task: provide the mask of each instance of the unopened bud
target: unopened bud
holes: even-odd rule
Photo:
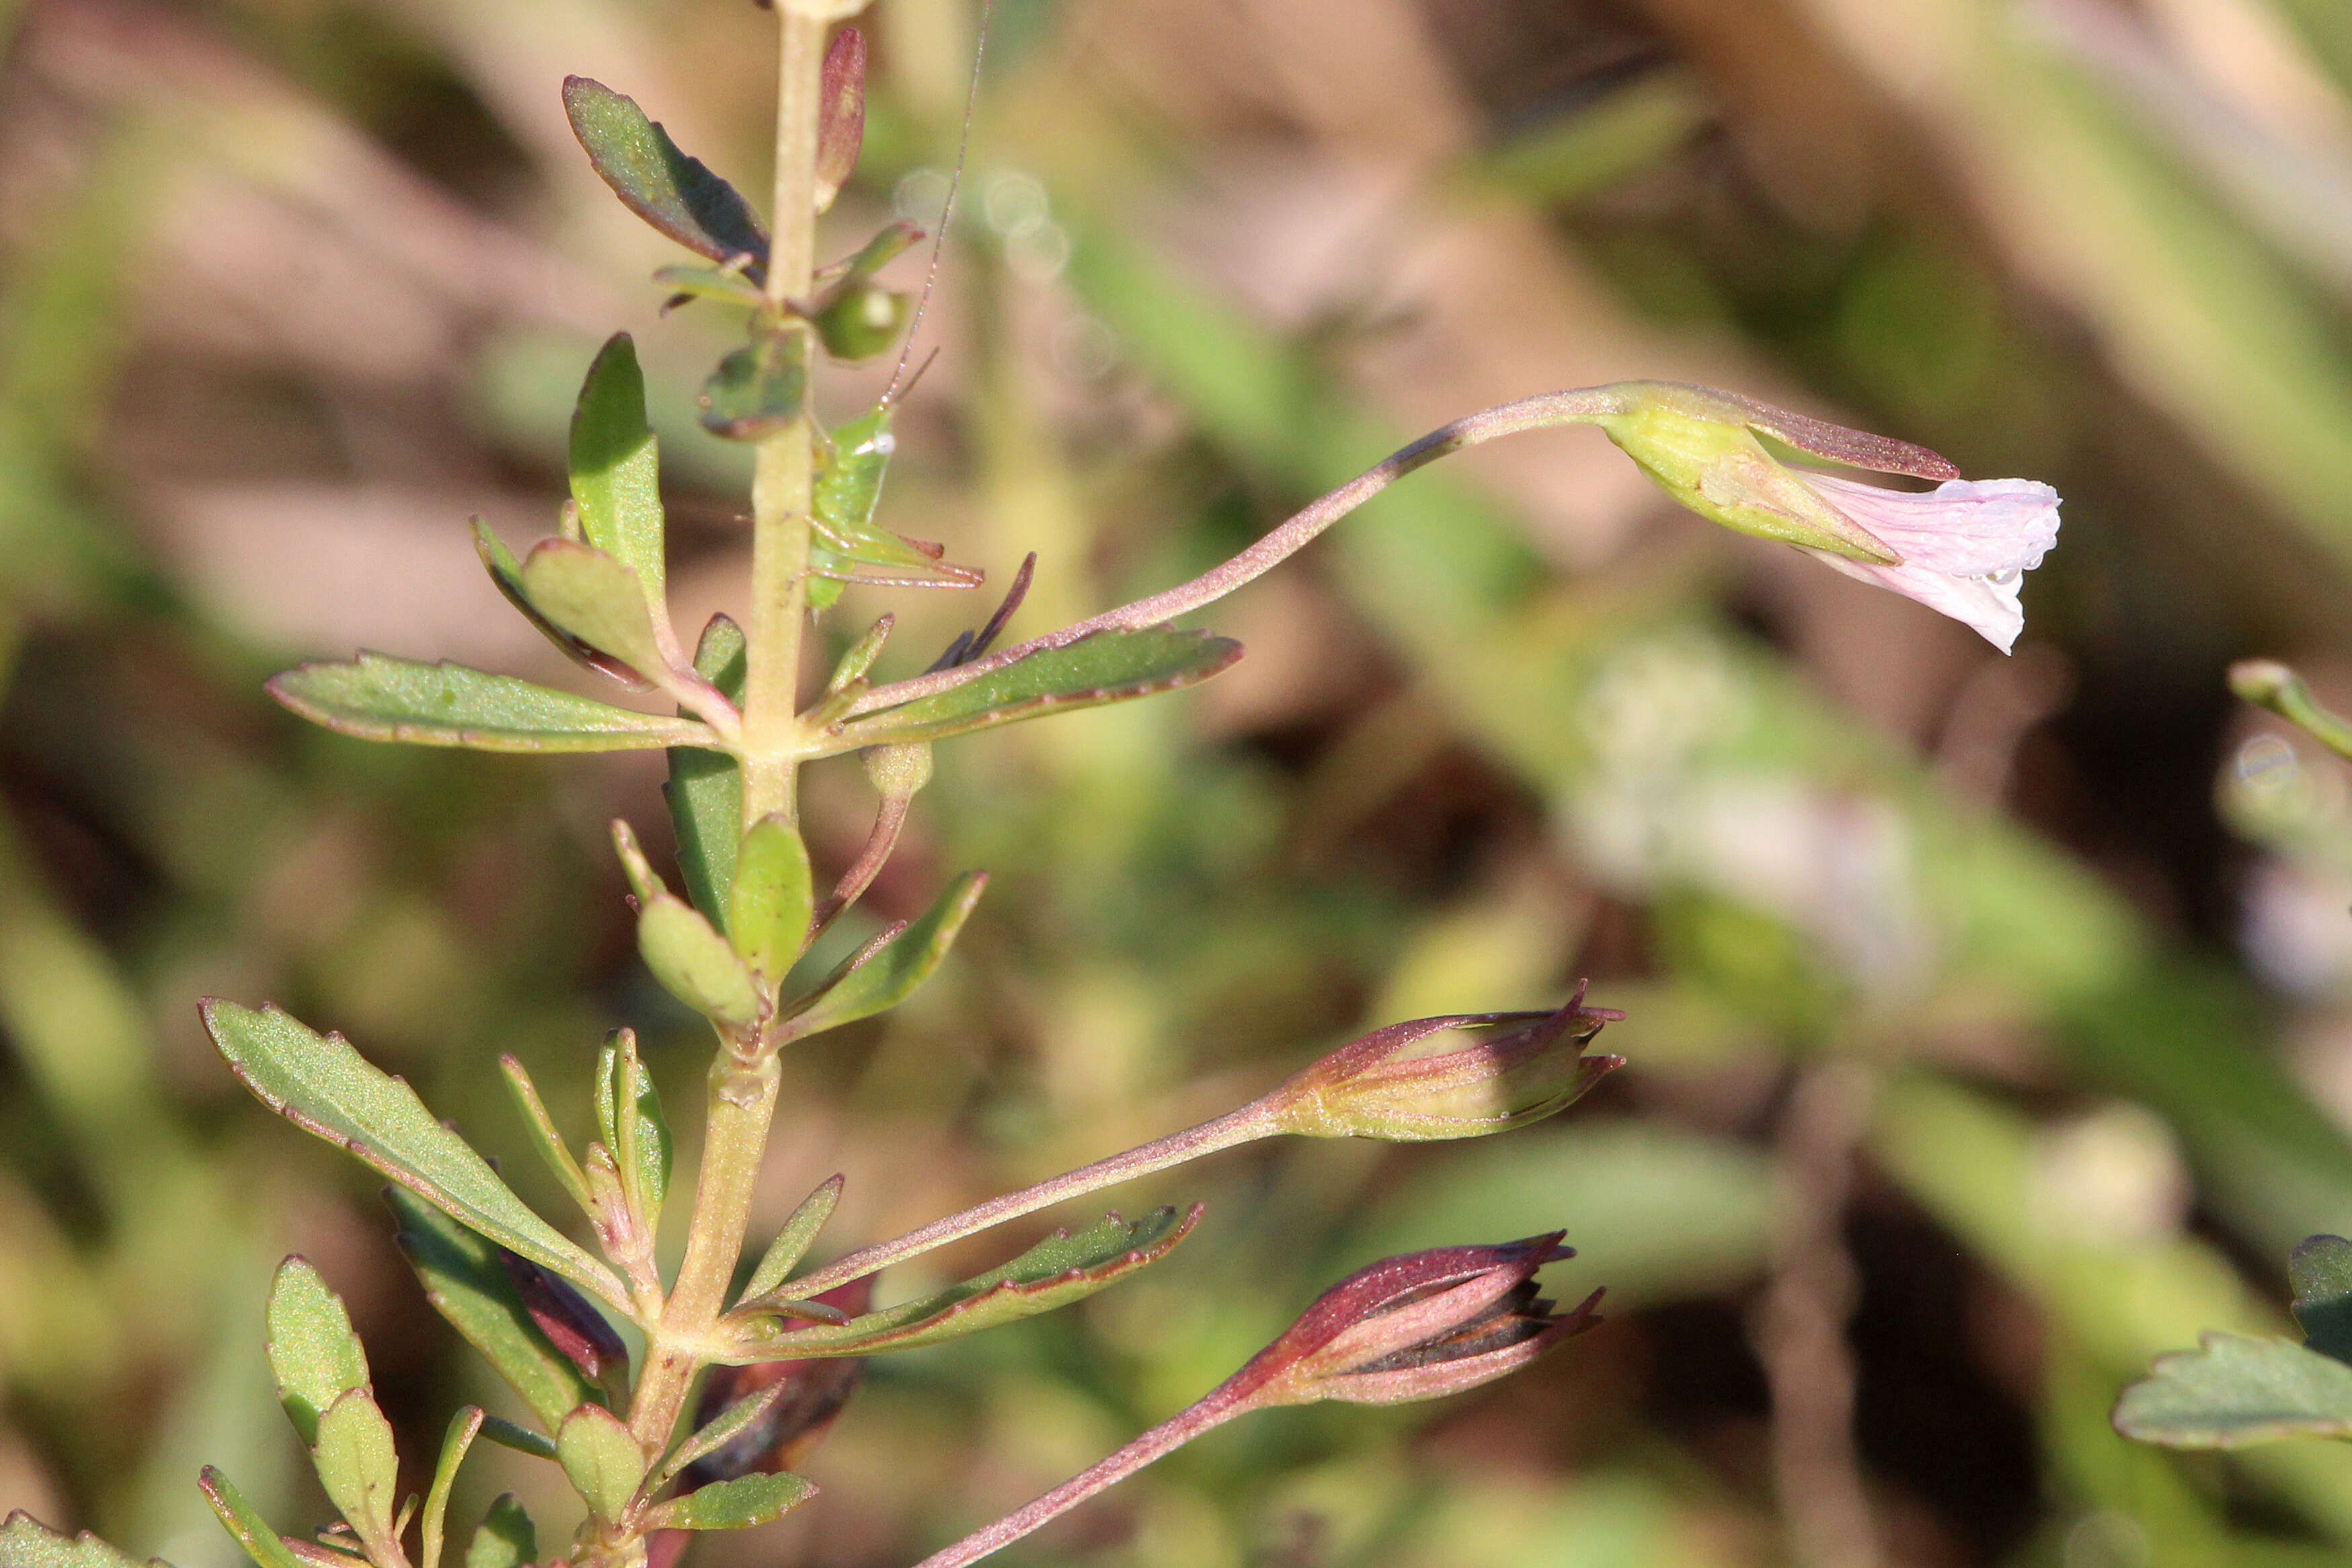
[[[868,781],[880,795],[892,799],[906,799],[919,792],[930,780],[933,769],[931,748],[928,742],[866,747],[859,754]]]
[[[815,210],[821,213],[828,209],[855,168],[861,148],[865,117],[865,81],[868,51],[859,28],[846,26],[835,35],[826,51],[822,67],[819,142],[815,167]]]
[[[1606,1023],[1623,1018],[1615,1010],[1584,1007],[1581,985],[1568,1004],[1554,1013],[1449,1016],[1396,1024],[1333,1051],[1282,1085],[1265,1100],[1282,1131],[1314,1137],[1370,1137],[1397,1142],[1454,1139],[1504,1131],[1549,1117],[1576,1100],[1623,1058],[1582,1051]],[[1491,1031],[1454,1050],[1415,1055],[1421,1043],[1464,1028]]]
[[[592,1381],[603,1379],[607,1373],[627,1368],[626,1348],[608,1321],[570,1284],[543,1267],[502,1247],[499,1258],[527,1312],[550,1342]]]
[[[1539,1298],[1533,1276],[1545,1263],[1574,1256],[1557,1232],[1517,1243],[1444,1248],[1385,1259],[1343,1280],[1317,1300],[1297,1321],[1210,1397],[1232,1408],[1332,1401],[1392,1405],[1437,1397],[1480,1385],[1530,1362],[1561,1341],[1597,1324],[1598,1290],[1565,1315]]]

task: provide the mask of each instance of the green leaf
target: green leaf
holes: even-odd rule
[[[464,1568],[523,1568],[537,1557],[535,1530],[529,1516],[512,1494],[503,1494],[492,1502],[471,1539],[466,1555]]]
[[[378,1562],[392,1562],[396,1554],[394,1518],[398,1498],[398,1464],[392,1428],[368,1389],[355,1388],[345,1393],[319,1416],[312,1458],[320,1481],[331,1500]]]
[[[536,1458],[552,1460],[558,1456],[553,1438],[496,1416],[485,1416],[480,1436],[512,1450]]]
[[[844,1188],[845,1177],[837,1173],[814,1190],[793,1212],[763,1255],[742,1295],[745,1300],[764,1295],[779,1287],[804,1256],[832,1215]]]
[[[257,1011],[211,998],[201,1007],[207,1030],[234,1072],[263,1103],[319,1137],[335,1142],[468,1226],[620,1306],[629,1300],[626,1289],[614,1275],[529,1208],[463,1139],[435,1119],[404,1080],[373,1067],[339,1035],[320,1036],[274,1005]]]
[[[769,241],[743,196],[698,161],[683,153],[658,123],[651,121],[634,100],[589,79],[574,76],[564,81],[563,97],[572,126],[595,169],[629,208],[665,236],[712,260],[724,264],[741,255],[753,258],[742,270],[756,284],[763,279]]]
[[[2150,1376],[2126,1388],[2115,1409],[2114,1425],[2127,1437],[2179,1448],[2234,1448],[2295,1436],[2352,1436],[2352,1367],[2285,1339],[2209,1331],[2198,1351],[2175,1352],[2156,1359]]]
[[[658,1490],[678,1473],[727,1446],[757,1420],[793,1386],[791,1378],[780,1378],[732,1401],[717,1416],[695,1431],[668,1456],[656,1469],[649,1490]]]
[[[709,1484],[686,1496],[665,1502],[648,1515],[647,1528],[705,1531],[745,1528],[771,1522],[814,1495],[817,1488],[805,1478],[791,1473],[759,1473]]]
[[[653,1080],[641,1060],[634,1030],[617,1029],[600,1057],[596,1095],[597,1113],[607,1148],[614,1153],[627,1198],[650,1228],[657,1224],[672,1166],[672,1140]]]
[[[471,521],[478,555],[503,596],[539,631],[576,663],[615,680],[633,691],[653,690],[653,685],[625,663],[596,648],[551,622],[530,601],[522,581],[522,567],[501,539],[478,516]],[[566,510],[568,518],[577,519],[577,506]]]
[[[423,1510],[421,1528],[421,1551],[418,1568],[438,1568],[444,1538],[447,1507],[458,1468],[482,1426],[486,1414],[478,1406],[467,1405],[457,1412],[449,1424]]]
[[[619,1522],[646,1473],[646,1458],[625,1423],[601,1405],[584,1405],[567,1416],[557,1432],[557,1458],[573,1487],[598,1519],[608,1524]]]
[[[635,572],[614,556],[588,544],[559,538],[546,540],[535,546],[521,565],[520,585],[528,603],[556,628],[619,660],[643,678],[659,681],[668,673],[669,663],[661,647],[645,586]]]
[[[430,1303],[520,1396],[536,1417],[551,1432],[573,1408],[601,1397],[574,1363],[559,1352],[530,1316],[493,1245],[404,1189],[393,1188],[385,1194],[397,1223],[396,1240],[416,1272]],[[495,1429],[487,1435],[504,1441]]]
[[[623,332],[609,339],[592,363],[579,396],[570,429],[569,477],[585,542],[627,566],[635,574],[650,607],[663,606],[666,583],[665,516],[659,490],[657,446],[646,415],[645,384],[629,334]]]
[[[791,1018],[789,1027],[793,1038],[839,1027],[893,1007],[905,999],[936,970],[985,889],[986,873],[968,872],[955,879],[930,910],[867,960],[814,995],[804,1009]]]
[[[1177,689],[1217,674],[1241,656],[1240,643],[1206,634],[1159,628],[1099,633],[1062,647],[1041,650],[956,688],[847,722],[834,729],[821,755],[864,745],[943,738],[1065,710],[1075,710]]]
[[[789,817],[780,814],[764,816],[743,837],[726,924],[735,950],[754,970],[780,979],[800,956],[806,943],[814,906],[814,876],[803,838]]]
[[[638,928],[640,952],[656,977],[675,997],[711,1017],[738,1025],[750,1024],[760,1013],[760,997],[751,972],[709,921],[685,902],[666,892],[643,902]]]
[[[509,1053],[499,1058],[501,1072],[532,1136],[533,1144],[563,1187],[584,1212],[593,1214],[593,1196],[585,1176],[520,1061]]]
[[[2293,1312],[2305,1332],[2307,1347],[2341,1362],[2352,1363],[2352,1240],[2330,1235],[2315,1235],[2299,1244],[2290,1255],[2289,1274],[2294,1291]]]
[[[200,1474],[200,1487],[224,1526],[261,1568],[309,1568],[257,1511],[247,1502],[221,1471],[206,1466]]]
[[[670,777],[662,789],[675,827],[679,868],[692,903],[715,922],[725,921],[741,832],[741,780],[735,760],[726,752],[680,746],[668,752]],[[732,619],[715,615],[701,635],[694,663],[698,673],[739,706],[742,702],[747,647],[743,632]]]
[[[762,290],[749,280],[742,272],[686,266],[667,266],[655,270],[653,280],[674,292],[673,305],[691,298],[708,299],[752,310],[765,310],[769,303]]]
[[[371,1379],[364,1352],[342,1302],[307,1260],[298,1255],[286,1258],[274,1277],[267,1308],[268,1353],[280,1402],[306,1447],[316,1443],[319,1416],[348,1391],[368,1387]]]
[[[158,1559],[142,1561],[122,1552],[85,1530],[70,1538],[49,1530],[19,1510],[9,1513],[0,1528],[0,1568],[164,1568]]]
[[[299,715],[340,732],[369,739],[516,752],[593,752],[710,745],[716,739],[708,727],[695,721],[640,713],[520,680],[445,662],[429,664],[364,652],[352,661],[306,663],[274,678],[267,687],[273,698]]]
[[[702,426],[715,435],[734,440],[756,441],[782,430],[800,416],[804,404],[807,380],[808,339],[804,331],[756,327],[750,343],[727,354],[705,383],[698,400]]]
[[[1165,1256],[1189,1234],[1202,1211],[1197,1204],[1186,1212],[1165,1206],[1131,1224],[1114,1214],[1076,1236],[1060,1230],[1003,1267],[927,1298],[852,1319],[846,1325],[816,1325],[747,1337],[741,1361],[861,1354],[909,1349],[975,1332],[1049,1310],[1084,1298]],[[730,1312],[730,1320],[748,1323],[760,1316],[755,1301]]]

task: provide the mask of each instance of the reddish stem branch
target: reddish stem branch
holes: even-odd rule
[[[793,1296],[803,1299],[899,1261],[1051,1205],[1266,1136],[1276,1129],[1263,1100],[1226,1115],[953,1215],[897,1238],[865,1247],[788,1285]]]
[[[828,898],[815,910],[813,926],[819,932],[828,926],[869,888],[894,850],[909,807],[911,795],[885,795],[881,799],[875,824],[857,860],[845,871]]]
[[[1100,1462],[1008,1515],[926,1559],[916,1568],[957,1568],[984,1557],[1036,1531],[1060,1514],[1248,1408],[1247,1401],[1219,1397],[1224,1393],[1223,1386],[1200,1402],[1144,1434]]]
[[[1501,437],[1541,427],[1590,422],[1631,409],[1633,398],[1619,388],[1603,386],[1539,395],[1462,417],[1422,437],[1303,509],[1235,556],[1188,583],[960,666],[873,689],[853,702],[845,718],[868,713],[953,689],[1031,654],[1066,646],[1098,632],[1158,626],[1224,596],[1272,569],[1388,486],[1444,456]]]

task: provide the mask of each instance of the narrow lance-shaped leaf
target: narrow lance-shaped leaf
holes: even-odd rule
[[[448,1503],[457,1472],[484,1420],[484,1412],[478,1406],[464,1406],[449,1423],[423,1510],[420,1539],[421,1550],[418,1568],[439,1568]]]
[[[834,1212],[845,1184],[845,1177],[837,1173],[813,1191],[793,1212],[763,1255],[744,1291],[745,1300],[764,1295],[781,1286],[809,1249]]]
[[[595,169],[629,208],[665,236],[712,260],[724,263],[745,255],[752,258],[742,269],[755,283],[762,281],[769,242],[743,196],[705,165],[683,153],[657,122],[651,121],[634,100],[592,79],[575,76],[564,81],[563,97],[571,125]]]
[[[715,1417],[690,1434],[656,1470],[650,1489],[657,1490],[675,1476],[730,1443],[762,1416],[786,1392],[786,1384],[776,1380],[732,1401]]]
[[[814,1494],[815,1485],[803,1477],[789,1473],[751,1475],[711,1483],[688,1495],[658,1505],[647,1518],[648,1529],[721,1530],[745,1528],[770,1522]]]
[[[393,1188],[385,1195],[397,1221],[397,1241],[414,1268],[431,1304],[519,1394],[551,1434],[573,1408],[602,1397],[578,1365],[556,1348],[535,1321],[492,1243],[455,1222],[404,1189]]]
[[[735,759],[722,752],[681,746],[668,752],[670,777],[662,788],[677,837],[679,868],[691,902],[711,921],[723,923],[730,895],[741,830],[741,778]],[[702,634],[695,658],[696,671],[731,701],[741,704],[746,664],[746,640],[739,626],[728,616],[715,615]]]
[[[805,329],[757,326],[749,343],[727,354],[706,382],[698,398],[702,426],[713,434],[733,440],[756,441],[782,430],[799,417],[804,405],[807,386],[808,337]]]
[[[618,1029],[600,1057],[596,1098],[598,1119],[608,1148],[614,1152],[626,1196],[649,1226],[657,1223],[667,1189],[672,1160],[672,1140],[654,1083],[639,1055],[634,1030]]]
[[[986,888],[986,874],[969,871],[954,880],[929,910],[873,955],[821,993],[788,1024],[795,1038],[835,1028],[896,1006],[929,978],[940,964]]]
[[[659,491],[657,446],[646,416],[645,384],[629,334],[617,333],[606,342],[593,363],[583,385],[570,428],[569,477],[585,542],[633,571],[650,607],[658,613],[665,601],[665,516]]]
[[[2352,1366],[2285,1339],[2209,1331],[2200,1349],[2158,1357],[2150,1376],[2126,1388],[2116,1405],[2113,1423],[2125,1436],[2173,1447],[2230,1449],[2295,1436],[2352,1437]]]
[[[201,1473],[199,1485],[223,1525],[260,1568],[309,1568],[218,1469],[206,1466]]]
[[[1224,637],[1161,628],[1099,633],[1063,647],[1041,650],[958,687],[842,724],[827,737],[822,755],[869,744],[939,739],[1062,710],[1072,710],[1177,689],[1218,674],[1241,656],[1241,645]]]
[[[998,1326],[1078,1300],[1163,1257],[1188,1236],[1202,1211],[1197,1204],[1185,1212],[1166,1206],[1130,1224],[1115,1214],[1076,1236],[1058,1231],[1006,1265],[927,1298],[852,1319],[847,1324],[776,1328],[755,1300],[733,1310],[727,1321],[740,1326],[742,1350],[725,1358],[730,1361],[876,1353],[913,1348]]]
[[[807,849],[799,831],[790,818],[778,813],[761,819],[743,838],[726,926],[737,952],[755,971],[780,979],[799,957],[807,940],[814,902],[814,878]]]
[[[319,1416],[311,1458],[323,1489],[378,1563],[397,1563],[401,1557],[393,1519],[398,1503],[398,1464],[391,1425],[367,1389],[352,1388]]]
[[[759,1014],[761,996],[751,971],[706,917],[668,892],[644,857],[625,822],[614,823],[614,843],[640,905],[638,927],[639,952],[656,979],[677,999],[715,1019],[736,1025],[750,1024]]]
[[[663,685],[670,684],[669,661],[657,634],[654,610],[637,574],[616,557],[589,544],[552,538],[537,544],[521,564],[521,589],[530,605],[557,628],[616,658],[643,678]]]
[[[466,1553],[464,1568],[523,1568],[537,1558],[536,1531],[527,1512],[511,1494],[503,1494],[491,1504],[471,1539]]]
[[[602,1406],[590,1405],[572,1412],[557,1433],[558,1459],[572,1485],[599,1520],[610,1525],[621,1520],[647,1470],[645,1457],[625,1424]]]
[[[523,567],[506,544],[480,518],[475,518],[472,526],[478,556],[506,600],[558,648],[576,663],[616,681],[628,689],[640,692],[654,689],[653,683],[623,660],[603,651],[551,621],[531,600],[523,580]],[[577,520],[577,505],[567,509],[567,519]]]
[[[554,1175],[583,1212],[593,1212],[593,1203],[586,1178],[521,1062],[509,1053],[499,1058],[499,1067],[532,1137],[533,1144]]]
[[[166,1568],[156,1559],[136,1559],[86,1531],[70,1537],[48,1530],[26,1512],[11,1511],[0,1528],[0,1568]]]
[[[274,678],[267,689],[285,707],[325,727],[362,738],[510,752],[572,752],[716,745],[717,738],[706,725],[691,720],[639,713],[520,680],[445,662],[429,664],[364,652],[354,660],[305,664]]]
[[[306,1448],[316,1442],[319,1416],[348,1391],[368,1387],[371,1379],[364,1352],[340,1297],[330,1289],[307,1259],[293,1255],[282,1262],[273,1280],[266,1311],[268,1353],[280,1402]]]
[[[320,1036],[273,1005],[257,1011],[213,998],[202,1005],[206,1028],[234,1072],[263,1103],[315,1134],[341,1146],[464,1224],[620,1305],[628,1295],[618,1279],[528,1207],[465,1141],[433,1117],[404,1081],[373,1066],[338,1035]]]

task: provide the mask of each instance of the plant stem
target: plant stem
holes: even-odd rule
[[[1094,1466],[1020,1509],[926,1559],[916,1568],[957,1568],[985,1557],[1042,1527],[1056,1516],[1250,1407],[1246,1402],[1222,1397],[1223,1387],[1199,1403],[1144,1434]]]
[[[748,639],[744,725],[743,824],[747,828],[770,813],[795,814],[795,759],[793,752],[803,626],[805,618],[814,429],[805,408],[789,426],[760,443],[753,485],[753,598]],[[767,275],[767,295],[779,305],[806,297],[811,291],[814,255],[815,178],[825,24],[784,0],[777,5],[781,32],[772,241]],[[804,323],[787,328],[807,338]]]
[[[1263,1099],[1221,1117],[953,1215],[896,1238],[862,1248],[787,1286],[791,1296],[803,1298],[876,1271],[888,1265],[1056,1203],[1265,1137],[1280,1130],[1272,1107]]]
[[[628,1417],[633,1434],[649,1455],[667,1445],[698,1374],[708,1363],[709,1333],[722,1309],[742,1247],[754,1187],[777,1098],[781,1069],[765,1037],[727,1041],[711,1070],[705,1137],[686,1254],[648,1344]],[[753,600],[749,626],[743,738],[743,823],[746,829],[772,812],[795,816],[796,714],[809,542],[814,430],[805,408],[791,425],[760,443],[753,485]],[[805,0],[779,0],[780,47],[773,225],[767,283],[769,298],[780,306],[809,295],[814,258],[815,180],[825,22],[803,9]],[[807,334],[806,323],[788,321],[784,329]]]

